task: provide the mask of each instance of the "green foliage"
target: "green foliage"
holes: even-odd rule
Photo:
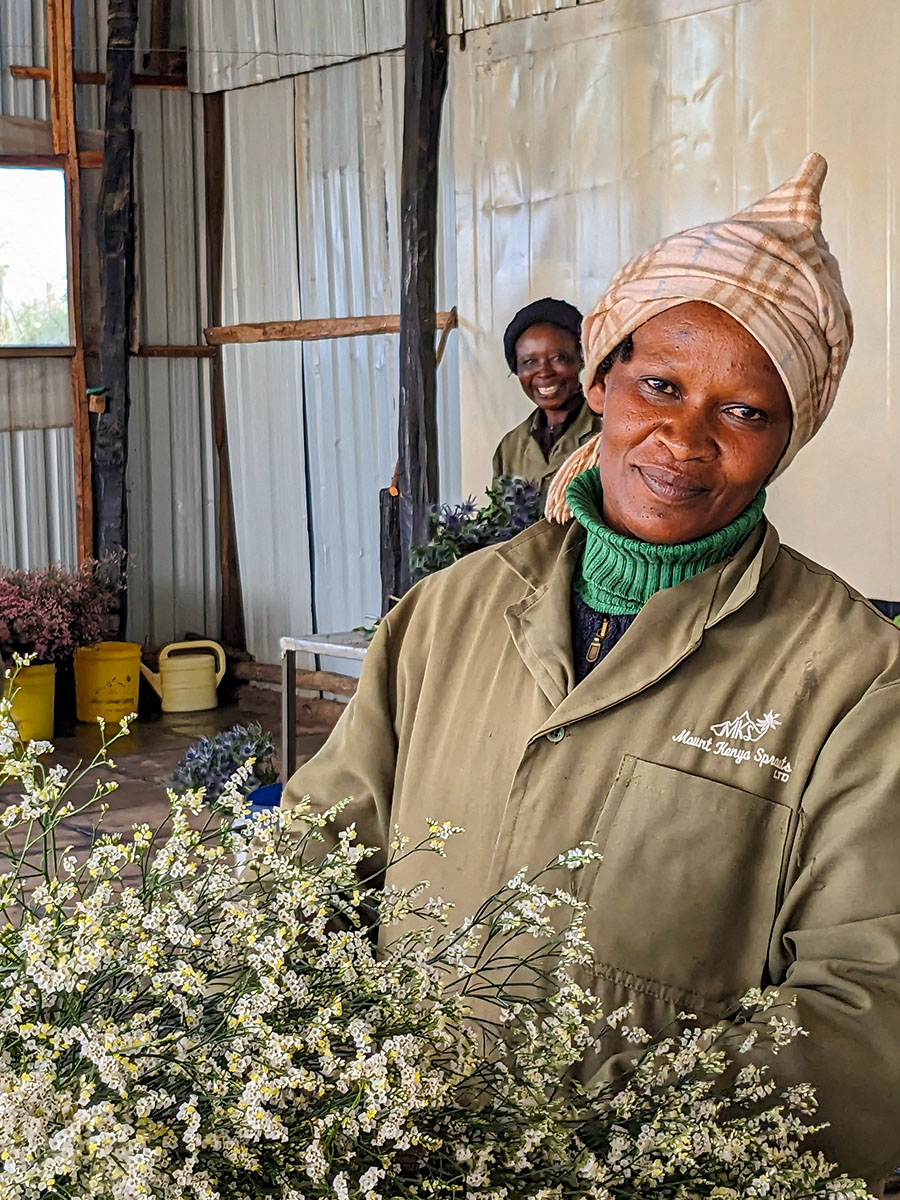
[[[272,761],[274,748],[271,735],[263,730],[257,721],[245,726],[238,724],[212,737],[204,737],[190,747],[173,774],[173,783],[178,791],[203,789],[207,802],[214,805],[241,767],[252,759],[252,770],[240,788],[241,794],[248,794],[257,787],[273,783],[278,779]]]
[[[65,293],[58,294],[51,284],[47,282],[45,296],[41,299],[24,301],[14,305],[5,298],[3,284],[9,267],[0,263],[0,345],[68,345],[71,341],[67,297]]]
[[[473,498],[461,504],[436,506],[433,513],[433,534],[426,544],[413,550],[410,557],[410,567],[413,580],[418,580],[451,564],[472,551],[508,540],[540,519],[542,515],[543,501],[540,490],[521,478],[504,475],[486,493],[486,504],[477,509]]]

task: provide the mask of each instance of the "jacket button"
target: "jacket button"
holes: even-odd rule
[[[552,743],[559,743],[565,736],[565,728],[558,728],[548,732],[546,735],[546,739]]]

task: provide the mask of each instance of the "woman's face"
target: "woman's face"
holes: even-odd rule
[[[734,318],[712,305],[689,301],[650,319],[633,334],[633,355],[628,362],[615,361],[609,373],[588,390],[588,403],[604,417],[599,462],[603,492],[603,519],[614,531],[655,544],[672,544],[696,540],[726,526],[746,508],[769,478],[787,445],[791,430],[791,410],[787,391],[772,361],[756,340]]]
[[[557,326],[549,324],[532,325],[516,342],[516,373],[523,391],[540,408],[549,413],[567,410],[580,388],[579,374],[582,364],[578,341],[573,334]]]

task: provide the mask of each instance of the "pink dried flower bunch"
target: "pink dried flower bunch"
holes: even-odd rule
[[[6,658],[13,653],[33,654],[40,663],[65,662],[78,646],[95,644],[107,632],[120,588],[119,573],[113,560],[88,560],[75,571],[70,571],[58,564],[32,570],[12,569],[0,572],[0,653]]]

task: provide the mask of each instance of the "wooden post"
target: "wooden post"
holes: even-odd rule
[[[383,592],[401,595],[409,586],[409,550],[428,539],[431,507],[438,500],[438,477],[435,364],[435,289],[439,139],[442,102],[447,80],[448,40],[444,0],[406,0],[406,18],[404,118],[400,200],[402,257],[401,275],[399,459],[398,522],[389,522],[399,529],[399,576],[391,590],[383,579]],[[382,565],[398,560],[382,548]]]
[[[218,488],[217,518],[219,561],[222,585],[221,638],[228,647],[241,648],[245,647],[245,628],[237,558],[236,539],[227,437],[222,353],[216,349],[212,369],[212,415],[217,464]],[[225,164],[224,96],[220,93],[204,95],[204,144],[208,255],[209,319],[215,327],[221,322],[224,224]]]
[[[80,258],[81,216],[79,162],[76,141],[74,99],[74,78],[71,0],[47,0],[48,74],[50,85],[52,150],[60,158],[64,168],[66,185],[68,292],[73,350],[70,362],[70,381],[72,400],[77,552],[80,561],[92,554],[92,505],[90,432],[86,392]]]
[[[100,378],[106,393],[106,410],[97,417],[93,448],[95,515],[95,546],[98,557],[125,550],[128,544],[126,478],[129,401],[129,361],[130,327],[134,286],[134,240],[132,78],[138,0],[110,0],[108,10],[108,33],[106,67],[106,106],[103,175],[99,219],[101,307],[100,351]]]

